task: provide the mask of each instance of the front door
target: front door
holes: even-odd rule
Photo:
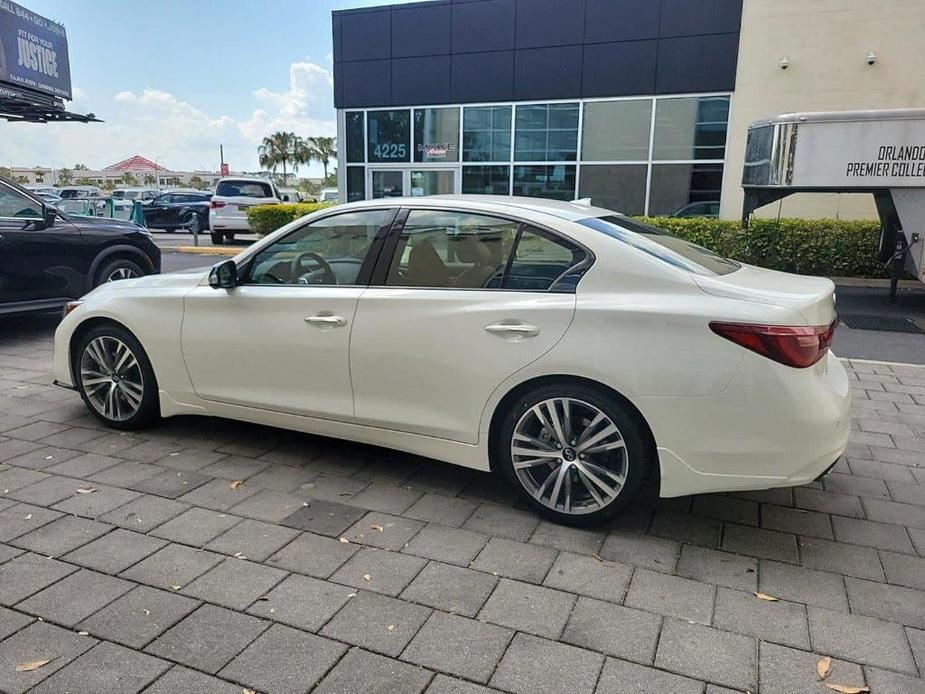
[[[186,297],[182,336],[183,353],[196,393],[204,399],[296,414],[345,420],[354,418],[348,355],[358,298],[365,287],[377,245],[374,241],[394,215],[394,210],[365,210],[335,214],[301,226],[260,251],[240,269],[243,275],[240,285],[230,290],[200,286]]]
[[[453,169],[421,168],[389,168],[387,169],[370,169],[368,181],[369,198],[374,199],[393,197],[414,197],[451,194],[458,192],[457,185],[457,170]]]

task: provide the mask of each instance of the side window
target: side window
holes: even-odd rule
[[[175,196],[171,194],[165,194],[159,197],[157,201],[161,204],[170,204],[175,202]]]
[[[366,210],[327,217],[296,229],[258,253],[252,262],[248,284],[355,285],[361,268],[378,230],[391,217],[391,210]]]
[[[11,190],[4,187],[0,187],[0,217],[11,218],[41,218],[41,211],[37,204],[32,201],[15,190]]]
[[[500,288],[507,261],[517,235],[519,224],[510,220],[462,212],[429,210],[412,210],[407,219],[387,276],[386,285],[437,288],[486,289]]]
[[[584,260],[587,254],[581,248],[541,230],[526,227],[523,231],[518,241],[504,284],[504,289],[543,291],[550,289],[556,281],[571,268]]]

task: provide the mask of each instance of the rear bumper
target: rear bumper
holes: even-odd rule
[[[209,225],[210,231],[243,232],[250,232],[249,223],[247,217],[218,216],[214,214],[210,213],[209,218]]]

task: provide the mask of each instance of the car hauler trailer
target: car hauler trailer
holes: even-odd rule
[[[925,283],[925,108],[859,111],[794,113],[754,122],[749,126],[742,182],[745,194],[742,221],[744,226],[755,209],[798,192],[872,193],[881,222],[880,261],[893,266],[890,300],[894,301],[897,283],[903,269]]]

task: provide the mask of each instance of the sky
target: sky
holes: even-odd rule
[[[258,170],[257,147],[264,136],[281,129],[304,136],[335,135],[335,113],[333,105],[331,10],[395,3],[403,0],[163,0],[17,0],[26,8],[66,26],[74,100],[66,103],[69,110],[95,114],[106,123],[29,124],[0,121],[0,165],[69,167],[82,163],[95,170],[138,154],[174,170],[218,170],[220,144],[224,145],[225,160],[233,170]],[[299,167],[299,176],[321,176],[320,164]]]

